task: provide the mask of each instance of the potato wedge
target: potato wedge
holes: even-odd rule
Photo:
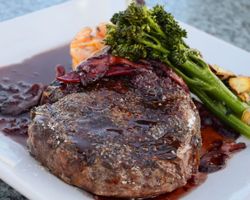
[[[222,68],[217,65],[210,65],[211,70],[222,80],[226,80],[230,78],[231,77],[235,77],[236,75],[232,72],[228,70],[226,70]]]
[[[242,101],[249,103],[250,103],[250,93],[245,93],[247,92],[243,93],[242,93],[238,95]]]
[[[241,120],[247,124],[250,125],[250,109],[249,108],[247,109],[243,112]]]
[[[238,76],[239,77],[234,77],[229,79],[229,84],[230,86],[237,94],[246,93],[250,92],[250,77]]]

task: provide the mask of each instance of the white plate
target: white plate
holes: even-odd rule
[[[34,55],[67,43],[72,39],[77,31],[82,27],[87,25],[93,26],[103,21],[107,21],[114,12],[125,8],[125,1],[105,0],[87,0],[77,1],[72,1],[56,6],[25,16],[1,23],[0,26],[0,67],[6,65],[20,62]],[[34,160],[23,147],[1,134],[0,135],[0,178],[12,186],[24,195],[30,199],[37,200],[82,200],[93,199],[85,192],[68,185],[49,173]],[[250,159],[250,148],[239,153],[232,158],[225,169],[210,175],[205,183],[183,198],[185,200],[246,200],[250,199],[250,177],[249,173]],[[238,73],[250,75],[250,54],[242,50],[215,38],[188,25],[182,24],[187,30],[189,37],[187,41],[191,46],[201,50],[206,60],[211,63],[215,63]],[[246,142],[249,147],[250,141],[240,137],[240,140]]]

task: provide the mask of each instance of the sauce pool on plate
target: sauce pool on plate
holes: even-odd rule
[[[65,66],[68,66],[67,70],[69,70],[71,65],[69,61],[71,60],[68,51],[68,44],[59,48],[47,52],[26,60],[22,63],[4,67],[0,67],[0,131],[7,136],[8,136],[26,148],[27,131],[30,120],[29,115],[29,110],[33,104],[37,103],[41,94],[43,88],[55,79],[55,66],[59,63]],[[200,103],[196,101],[194,101],[199,111],[201,119],[201,131],[203,143],[201,150],[201,160],[199,168],[199,173],[194,175],[192,179],[184,186],[170,193],[151,198],[153,200],[175,200],[179,199],[190,192],[201,184],[206,180],[207,174],[217,171],[225,167],[226,160],[228,159],[233,152],[243,149],[246,147],[244,143],[236,143],[236,139],[240,136],[229,128],[225,126],[215,117]],[[109,197],[97,197],[96,195],[95,199],[104,200],[113,200]]]

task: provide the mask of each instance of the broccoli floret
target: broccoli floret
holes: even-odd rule
[[[199,52],[189,47],[184,41],[187,35],[186,31],[180,27],[178,23],[171,14],[166,12],[162,6],[158,5],[151,9],[144,6],[133,3],[124,11],[114,14],[111,20],[112,24],[107,25],[107,34],[104,42],[111,47],[111,51],[113,55],[123,57],[135,61],[141,59],[152,59],[159,60],[175,70],[184,80],[188,85],[191,91],[199,97],[204,103],[213,112],[223,121],[231,126],[242,134],[250,137],[250,117],[248,117],[246,122],[241,121],[241,119],[247,119],[244,116],[250,116],[250,107],[239,99],[238,99],[210,69],[208,64],[203,60]],[[215,108],[215,102],[218,104],[225,106],[223,107],[219,106]],[[228,116],[228,112],[229,109],[232,116]]]

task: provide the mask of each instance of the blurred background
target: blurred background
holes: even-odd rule
[[[241,48],[250,51],[250,0],[225,0],[221,1],[217,0],[146,0],[146,5],[152,6],[156,4],[161,4],[179,20],[193,26]],[[68,1],[69,0],[0,0],[0,21],[9,20],[13,18],[51,6]],[[25,200],[26,198],[22,196],[17,192],[0,180],[0,200]],[[86,1],[88,0],[81,0]]]
[[[215,0],[145,0],[147,5],[151,6],[158,3],[164,5],[168,11],[169,11],[179,20],[196,27],[215,36],[244,49],[250,51],[250,0],[221,0],[223,1]],[[0,0],[0,21],[7,20],[44,8],[57,4],[60,4],[69,0]],[[120,1],[124,0],[117,0]]]

